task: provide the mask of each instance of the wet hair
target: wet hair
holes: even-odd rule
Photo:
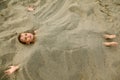
[[[24,33],[30,33],[34,35],[33,41],[29,43],[32,44],[35,42],[35,32],[32,30],[23,32]],[[23,44],[28,44],[26,42],[22,42],[20,39],[21,35],[21,32],[18,36],[18,41]]]

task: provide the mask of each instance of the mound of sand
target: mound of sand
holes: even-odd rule
[[[117,38],[112,41],[120,43],[119,39],[120,35],[120,16],[119,18],[120,12],[120,0],[0,0],[0,65],[1,63],[0,70],[0,80],[57,80],[120,80],[120,54],[119,45],[116,47],[105,47],[102,43],[107,41],[102,36],[107,33],[112,34],[116,34]],[[36,38],[37,37],[35,44],[31,45],[24,45],[20,43],[17,39],[18,34],[28,30],[37,30]],[[16,65],[18,64],[20,65],[20,69],[16,73],[9,76],[4,75],[4,71],[8,66],[12,65]],[[35,10],[31,12],[27,11],[27,6],[31,5],[35,7]]]

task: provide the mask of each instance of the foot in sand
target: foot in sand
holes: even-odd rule
[[[19,69],[19,66],[9,66],[11,67],[7,70],[5,70],[5,74],[10,75],[15,72],[15,71]]]
[[[116,38],[116,35],[112,34],[114,35],[109,35],[108,34],[104,35],[104,38],[107,39],[112,39]]]
[[[115,46],[119,45],[118,44],[117,42],[104,42],[103,44],[108,47]]]

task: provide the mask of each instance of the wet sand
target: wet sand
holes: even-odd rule
[[[110,34],[114,34],[118,37],[111,41],[115,41],[120,44],[120,1],[118,0],[0,0],[0,80],[119,80],[120,78],[120,49],[119,45],[116,47],[107,47],[102,44],[108,40],[103,39],[103,35],[107,33]],[[34,45],[23,45],[17,40],[17,36],[22,32],[26,31],[29,30],[36,30],[36,35],[37,39]],[[13,65],[17,65],[20,64],[20,69],[14,74],[10,75],[10,77],[6,76],[4,78],[4,71],[8,66]],[[26,9],[30,5],[35,5],[35,10],[31,12]]]

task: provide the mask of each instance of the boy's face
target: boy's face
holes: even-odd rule
[[[34,35],[31,33],[21,33],[20,36],[20,41],[22,42],[26,42],[24,43],[29,44],[34,41]]]

